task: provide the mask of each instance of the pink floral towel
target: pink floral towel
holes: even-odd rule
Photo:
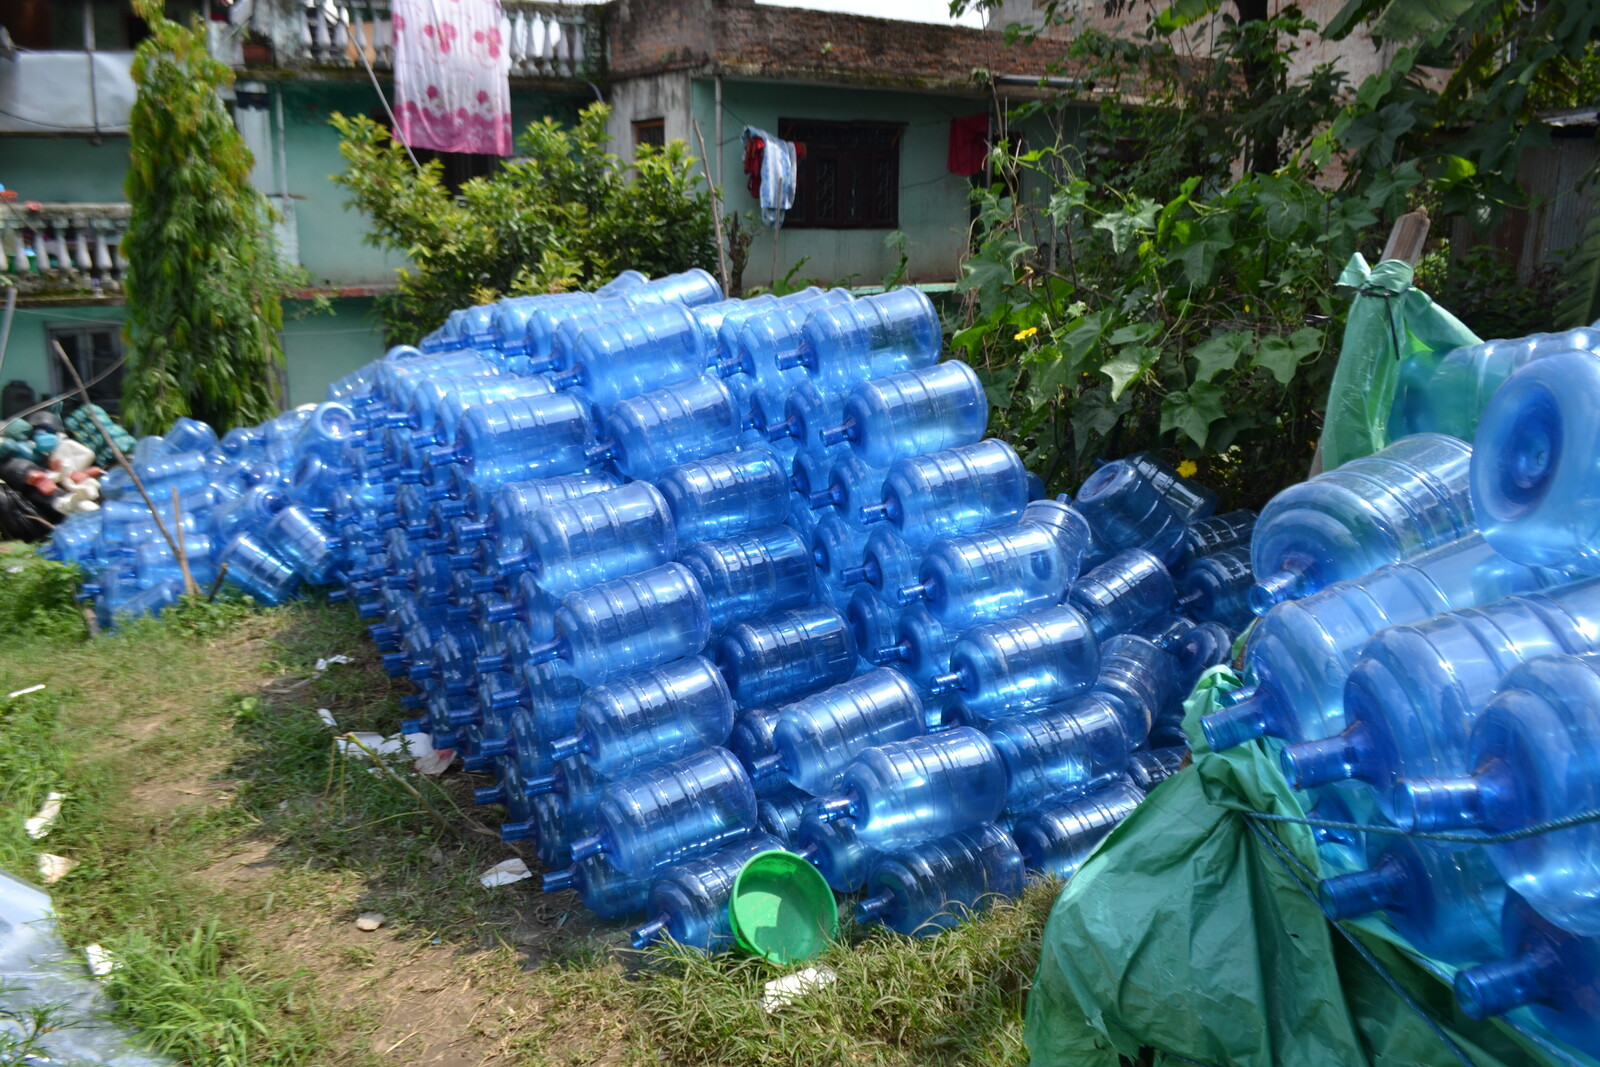
[[[395,47],[394,75],[399,137],[412,147],[442,151],[510,155],[513,147],[508,78],[510,61],[505,47],[508,27],[498,0],[392,0]]]

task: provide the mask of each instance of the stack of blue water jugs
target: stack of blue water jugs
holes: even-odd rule
[[[1453,979],[1458,1004],[1471,1017],[1502,1016],[1530,1031],[1600,1056],[1600,829],[1600,693],[1600,493],[1600,491],[1600,329],[1477,344],[1407,367],[1391,426],[1415,432],[1377,453],[1282,492],[1262,511],[1251,548],[1257,584],[1248,596],[1260,619],[1246,650],[1246,686],[1202,723],[1215,750],[1267,737],[1315,822],[1343,824],[1315,830],[1324,873],[1320,901],[1332,919],[1380,918]],[[1471,448],[1442,429],[1476,435]]]
[[[498,780],[476,799],[504,807],[503,837],[530,843],[547,869],[546,890],[571,888],[601,917],[637,916],[636,945],[664,936],[707,949],[730,943],[726,906],[734,874],[756,852],[784,847],[811,859],[839,893],[860,893],[856,915],[907,932],[936,929],[992,897],[1018,894],[1028,871],[1068,877],[1105,833],[1187,757],[1180,703],[1202,670],[1226,659],[1236,631],[1249,619],[1251,513],[1212,516],[1214,497],[1147,454],[1103,465],[1073,502],[1049,499],[1007,444],[986,437],[988,406],[979,378],[961,361],[940,362],[941,324],[916,288],[857,298],[839,289],[726,301],[704,271],[649,280],[629,271],[597,292],[518,298],[456,312],[441,330],[333,385],[326,403],[214,441],[188,422],[140,446],[140,473],[155,497],[178,487],[191,569],[202,583],[221,576],[265,604],[329,582],[369,620],[389,671],[417,683],[406,728]],[[94,591],[105,617],[159,609],[180,591],[170,551],[130,514],[63,524],[51,551],[99,573]]]

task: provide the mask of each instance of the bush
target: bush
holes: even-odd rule
[[[47,560],[28,549],[0,552],[0,570],[4,571],[5,596],[0,597],[0,640],[33,637],[79,641],[86,637],[85,622],[74,598],[79,575],[76,568]]]
[[[372,220],[368,242],[408,256],[412,265],[399,271],[399,289],[378,298],[391,338],[410,341],[439,326],[451,310],[511,296],[594,287],[630,267],[654,276],[695,267],[716,268],[710,195],[681,141],[658,150],[642,145],[632,169],[607,150],[607,107],[596,103],[583,111],[576,126],[568,130],[549,118],[530,124],[520,141],[521,156],[506,162],[494,176],[469,180],[456,196],[443,184],[441,165],[435,160],[418,169],[388,131],[364,117],[333,116],[348,169],[333,179],[354,194],[352,203]]]

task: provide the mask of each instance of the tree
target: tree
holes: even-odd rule
[[[203,419],[222,429],[262,421],[278,411],[282,313],[281,295],[292,278],[279,261],[269,230],[270,206],[249,181],[253,158],[230,118],[219,94],[233,82],[231,69],[208,54],[199,23],[189,29],[165,17],[161,0],[135,0],[135,12],[149,24],[150,35],[136,50],[132,71],[138,90],[130,120],[130,166],[125,185],[132,216],[123,248],[130,265],[126,279],[128,365],[124,380],[124,410],[134,426],[156,433],[181,414]]]
[[[682,142],[675,140],[659,151],[642,144],[631,169],[607,149],[607,107],[594,103],[568,128],[547,117],[528,126],[519,142],[520,157],[506,162],[493,176],[468,180],[455,195],[445,186],[438,160],[418,168],[386,129],[365,117],[333,116],[348,169],[333,179],[353,194],[353,204],[372,220],[367,242],[404,254],[411,263],[399,271],[397,291],[378,297],[389,335],[397,341],[412,341],[439,325],[452,310],[511,296],[597,286],[624,268],[655,275],[716,265],[710,196]]]

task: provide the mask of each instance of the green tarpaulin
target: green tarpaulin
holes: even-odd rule
[[[1418,962],[1398,947],[1397,936],[1374,921],[1348,925],[1377,962],[1444,1032],[1442,1038],[1328,922],[1301,887],[1318,872],[1318,858],[1309,827],[1251,820],[1246,812],[1303,814],[1264,743],[1253,743],[1219,754],[1197,749],[1194,765],[1160,785],[1108,838],[1064,889],[1047,922],[1041,959],[1027,1008],[1026,1037],[1035,1067],[1111,1067],[1151,1049],[1153,1065],[1192,1063],[1262,1067],[1348,1067],[1362,1065],[1473,1063],[1485,1067],[1570,1062],[1537,1048],[1498,1024],[1468,1020],[1457,1012],[1442,964]],[[1238,684],[1224,668],[1209,674],[1189,702],[1188,736],[1200,739],[1197,716],[1213,709],[1214,686]],[[1285,865],[1263,835],[1274,835],[1290,858]],[[1296,861],[1310,870],[1296,875]]]

